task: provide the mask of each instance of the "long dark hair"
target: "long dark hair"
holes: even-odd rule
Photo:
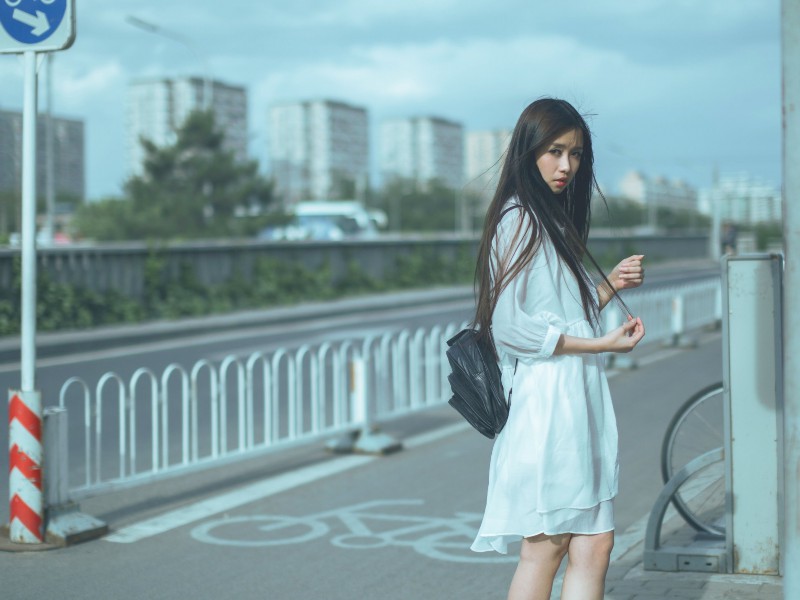
[[[591,290],[594,283],[582,265],[584,258],[589,260],[610,290],[614,289],[587,248],[591,211],[590,202],[594,190],[604,199],[596,183],[593,166],[594,161],[590,131],[584,119],[571,104],[561,99],[543,98],[532,102],[522,113],[514,129],[502,168],[497,189],[487,211],[476,267],[477,305],[474,324],[493,347],[490,331],[492,316],[501,292],[530,262],[538,248],[544,231],[552,242],[558,255],[577,279],[586,320],[595,325],[599,319],[600,307]],[[544,180],[536,164],[536,158],[547,145],[571,130],[582,131],[583,149],[580,164],[571,182],[561,194],[555,194]],[[493,246],[499,223],[506,211],[522,209],[528,218],[522,218],[511,245],[520,249],[516,259],[509,264],[508,257],[495,257],[496,272],[492,268]],[[520,209],[506,206],[513,197]]]

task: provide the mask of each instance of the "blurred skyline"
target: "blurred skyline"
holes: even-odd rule
[[[621,177],[630,170],[682,179],[697,187],[709,186],[715,167],[721,173],[744,171],[778,185],[781,177],[780,1],[776,0],[708,0],[704,2],[648,0],[632,3],[619,0],[578,0],[568,3],[498,0],[492,3],[465,3],[452,0],[372,3],[365,0],[299,0],[286,6],[230,0],[217,6],[206,0],[169,2],[80,0],[77,4],[78,35],[73,48],[56,54],[54,65],[54,113],[86,121],[87,198],[119,194],[126,175],[125,106],[128,83],[138,77],[204,75],[204,60],[212,78],[248,88],[250,153],[267,173],[268,108],[273,102],[330,97],[369,109],[373,166],[381,119],[414,115],[435,115],[462,122],[466,131],[512,128],[522,108],[544,94],[566,98],[586,115],[593,130],[598,182],[613,193]],[[22,109],[22,65],[13,55],[0,55],[0,109]],[[181,34],[197,46],[200,60],[179,42],[137,29],[124,21],[129,14]]]

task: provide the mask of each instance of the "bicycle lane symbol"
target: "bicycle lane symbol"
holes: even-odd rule
[[[388,512],[390,508],[422,506],[423,500],[376,500],[300,517],[280,515],[249,515],[216,519],[197,526],[191,532],[191,536],[200,542],[224,546],[247,547],[270,547],[305,543],[325,536],[332,532],[330,522],[339,522],[347,529],[347,533],[334,535],[329,542],[340,549],[371,550],[386,547],[407,547],[428,558],[452,562],[469,563],[516,563],[517,557],[480,554],[471,552],[469,546],[476,535],[481,514],[460,512],[449,518],[431,517]],[[374,526],[379,524],[384,526],[378,530]]]

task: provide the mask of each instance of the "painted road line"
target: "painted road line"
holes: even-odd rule
[[[406,449],[413,449],[465,431],[471,430],[470,424],[466,422],[460,422],[414,436],[403,441],[403,447]]]
[[[345,457],[300,469],[246,486],[166,513],[150,519],[125,527],[103,538],[106,542],[133,543],[174,529],[194,522],[297,487],[309,483],[364,465],[378,457],[358,455]]]
[[[244,505],[367,464],[377,459],[377,456],[354,455],[323,462],[249,485],[227,493],[204,500],[122,528],[102,539],[106,541],[120,543],[133,543]],[[468,423],[458,423],[414,436],[404,441],[404,448],[413,449],[470,429]]]

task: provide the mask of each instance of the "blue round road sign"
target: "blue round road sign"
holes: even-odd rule
[[[23,44],[36,44],[48,39],[57,29],[64,17],[67,6],[67,0],[0,0],[0,24],[10,37]]]

